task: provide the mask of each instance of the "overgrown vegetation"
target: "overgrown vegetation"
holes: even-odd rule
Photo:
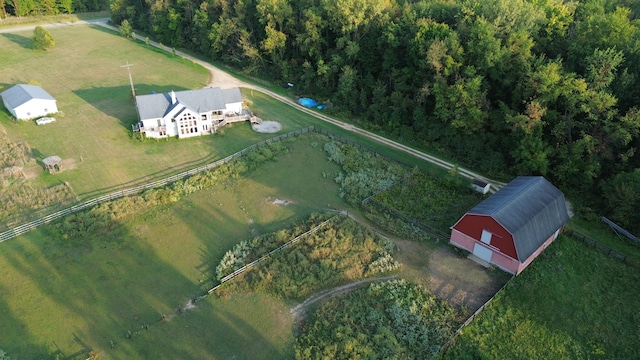
[[[343,283],[357,280],[397,269],[398,265],[391,256],[396,246],[389,240],[378,236],[368,228],[345,216],[338,216],[316,231],[305,236],[298,242],[282,251],[274,253],[256,266],[247,270],[238,281],[233,281],[227,285],[225,291],[240,289],[264,290],[279,297],[300,299],[324,289]],[[242,242],[225,254],[216,271],[219,279],[291,240],[300,234],[314,227],[336,214],[315,214],[306,221],[291,228],[255,238],[250,242]]]
[[[329,141],[324,146],[324,150],[327,152],[329,160],[341,166],[342,172],[334,179],[340,186],[340,197],[344,198],[346,202],[352,205],[357,205],[367,197],[386,189],[401,179],[408,174],[408,169],[386,158],[378,156],[370,152],[359,149],[352,145],[333,141]]]
[[[365,358],[424,359],[433,358],[443,344],[450,338],[457,323],[456,313],[450,305],[434,296],[421,287],[401,280],[372,284],[366,289],[357,290],[345,296],[330,299],[321,305],[303,326],[302,331],[296,342],[296,359],[361,359]]]
[[[414,169],[411,174],[402,181],[386,191],[376,194],[372,199],[388,207],[439,231],[446,232],[463,214],[482,200],[483,196],[472,190],[468,179],[458,176],[433,175]]]
[[[10,141],[4,129],[0,125],[0,202],[4,204],[0,208],[0,222],[5,222],[11,220],[18,220],[33,211],[62,203],[75,197],[73,191],[67,184],[59,184],[46,188],[35,185],[25,177],[24,168],[37,166],[30,147],[26,142],[14,142]]]
[[[640,320],[640,289],[630,284],[637,284],[640,279],[637,269],[588,247],[574,239],[566,236],[560,236],[527,270],[513,280],[506,290],[497,298],[468,326],[443,355],[442,359],[507,358],[511,359],[548,358],[637,359],[640,355],[640,351],[637,345]]]

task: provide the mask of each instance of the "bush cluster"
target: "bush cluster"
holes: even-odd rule
[[[339,196],[344,199],[347,203],[354,205],[358,204],[364,199],[389,187],[402,178],[407,175],[407,168],[369,152],[360,150],[351,145],[332,141],[324,144],[324,149],[328,155],[328,160],[336,163],[341,166],[342,170],[334,180],[340,185],[340,191]]]
[[[244,288],[255,290],[266,290],[277,296],[287,298],[304,298],[319,290],[332,287],[339,284],[397,269],[398,265],[389,253],[395,249],[395,245],[389,240],[379,237],[368,228],[347,217],[338,217],[316,232],[306,236],[293,246],[271,256],[257,266],[244,272],[244,282],[232,282],[229,289]],[[254,239],[251,243],[253,247],[246,258],[249,262],[260,257],[256,254],[267,252],[292,239],[298,234],[318,224],[331,214],[320,214],[307,221],[304,228],[297,231],[285,230]],[[246,252],[245,243],[230,251],[221,262],[221,266],[231,263]],[[232,269],[228,269],[218,274],[230,273]]]
[[[295,346],[295,359],[342,358],[382,358],[405,359],[428,359],[434,357],[445,342],[450,338],[457,323],[455,310],[445,301],[440,300],[418,285],[411,284],[403,280],[395,280],[370,285],[367,289],[357,290],[346,296],[333,298],[323,303],[302,328]]]

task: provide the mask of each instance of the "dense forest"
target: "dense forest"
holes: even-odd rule
[[[544,175],[566,192],[581,209],[594,209],[593,215],[605,215],[638,233],[640,227],[640,162],[640,66],[640,42],[639,1],[628,0],[199,0],[110,0],[112,19],[117,25],[126,20],[136,30],[172,47],[187,49],[238,68],[249,74],[281,82],[293,82],[295,94],[310,96],[327,103],[328,112],[355,119],[364,127],[450,158],[490,176],[506,181],[516,175]],[[0,0],[7,9],[10,1]]]

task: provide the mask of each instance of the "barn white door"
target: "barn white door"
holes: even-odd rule
[[[492,250],[488,248],[477,243],[474,244],[473,255],[487,262],[491,261]]]

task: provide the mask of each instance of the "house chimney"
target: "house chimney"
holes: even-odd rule
[[[171,105],[175,104],[176,102],[176,96],[174,91],[172,89],[171,94]]]

